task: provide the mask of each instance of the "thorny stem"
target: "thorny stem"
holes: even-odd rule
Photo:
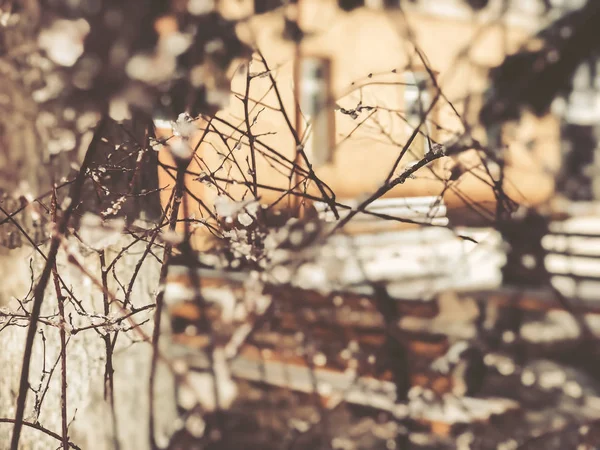
[[[76,328],[69,330],[71,335],[74,335],[86,330],[103,328],[108,327],[115,325],[120,324],[124,321],[129,319],[133,316],[141,312],[147,310],[152,309],[156,306],[154,304],[150,304],[141,307],[132,309],[131,311],[123,315],[112,321],[108,321],[101,323],[93,324]],[[112,347],[114,348],[114,338]]]
[[[46,262],[37,285],[34,290],[34,295],[31,313],[31,320],[27,332],[20,379],[15,418],[15,424],[11,441],[11,450],[19,450],[19,443],[23,420],[29,383],[28,379],[31,359],[37,324],[39,318],[44,297],[44,293],[56,260],[62,237],[65,233],[70,219],[81,198],[87,170],[92,160],[106,122],[108,117],[104,115],[96,127],[95,132],[77,176],[72,186],[71,200],[64,212],[62,219],[52,237]]]
[[[260,183],[258,183],[258,188],[282,193],[283,194],[268,207],[270,208],[280,201],[287,195],[298,196],[316,202],[323,201],[323,198],[304,192],[300,192],[296,191]],[[409,219],[371,211],[362,211],[366,214],[383,219],[392,220],[405,223],[414,224],[421,224],[423,223]],[[240,184],[249,187],[251,186],[250,181],[244,181],[214,176],[211,176],[212,180],[229,184]],[[352,209],[352,207],[336,201],[334,203],[337,209],[346,209],[344,210]],[[188,170],[186,173],[194,176],[200,176],[200,173]],[[162,165],[166,169],[176,170],[175,168],[167,165]]]
[[[330,194],[326,193],[324,183],[316,176],[303,148],[301,139],[296,129],[292,124],[286,110],[277,84],[265,58],[262,53],[258,51],[260,57],[273,87],[281,112],[294,139],[296,146],[296,155],[301,156],[307,167],[308,173],[308,178],[314,181],[323,197],[323,201],[327,203],[336,218],[339,219],[339,215],[335,203],[335,193],[329,188]],[[299,166],[298,156],[294,161],[294,169]]]
[[[113,445],[116,450],[120,448],[118,437],[118,425],[115,408],[114,387],[113,347],[109,329],[106,329],[102,337],[104,341],[105,345],[106,358],[104,376],[104,400],[108,402],[110,406],[113,431]],[[110,313],[110,300],[108,294],[108,271],[106,264],[105,251],[101,250],[99,255],[101,268],[101,277],[104,313],[105,317],[108,317]]]
[[[250,74],[250,63],[248,63],[246,77],[246,88],[245,96],[242,101],[244,109],[244,117],[250,150],[251,162],[251,173],[253,182],[252,191],[255,198],[258,198],[257,176],[256,157],[254,137],[251,128],[249,113],[249,96],[250,86],[252,78]]]
[[[155,432],[154,403],[154,389],[156,372],[159,354],[159,345],[161,326],[161,319],[164,301],[164,286],[167,278],[168,266],[172,254],[173,246],[170,240],[166,244],[159,279],[160,290],[156,299],[156,307],[154,315],[154,325],[152,339],[152,355],[149,378],[149,414],[148,418],[149,432],[149,437],[151,449],[158,449]],[[177,175],[172,202],[171,212],[169,220],[169,231],[175,233],[179,211],[183,196],[184,190],[186,167],[181,164],[178,168]]]
[[[431,151],[425,155],[425,157],[412,166],[408,168],[401,174],[383,185],[363,202],[355,209],[337,223],[335,227],[331,230],[330,235],[340,230],[358,214],[364,212],[367,207],[374,201],[381,197],[398,185],[402,184],[421,168],[433,161],[445,156],[444,152],[435,153]]]
[[[44,427],[38,423],[33,423],[26,421],[22,421],[22,425],[39,431],[59,441],[63,441],[62,437],[58,434]],[[16,419],[0,418],[0,423],[7,423],[16,425]],[[70,448],[77,450],[83,450],[73,443],[69,441],[67,443]]]
[[[44,253],[27,232],[19,223],[14,217],[15,213],[10,213],[0,206],[0,211],[6,216],[6,220],[12,223],[32,246],[39,255],[47,262],[49,257]],[[70,298],[77,304],[82,311],[84,310],[83,305],[77,299],[71,290],[64,281],[61,276],[57,273],[56,275],[58,280],[62,286],[63,289],[68,293]]]
[[[67,372],[66,349],[67,345],[66,338],[66,325],[64,303],[65,299],[61,290],[56,264],[55,262],[52,269],[54,285],[56,293],[59,312],[60,325],[59,330],[61,350],[61,397],[60,401],[61,407],[62,434],[63,450],[65,450],[69,447],[68,432],[67,407]],[[52,194],[51,210],[53,223],[56,224],[57,220],[57,197],[55,188]]]
[[[394,163],[385,181],[384,186],[390,183],[398,166],[409,149],[417,135],[420,133],[421,128],[427,119],[427,117],[431,111],[432,111],[440,97],[441,90],[438,88],[435,96],[425,112],[422,116],[420,121],[418,125],[414,128],[409,138],[401,150],[401,151]]]
[[[54,191],[62,188],[71,184],[76,180],[71,180],[62,183],[56,186],[51,190],[39,196],[33,200],[27,201],[21,206],[17,209],[11,212],[6,214],[8,216],[0,221],[0,226],[8,222],[17,215],[24,210],[30,205],[35,202],[39,202],[46,197],[50,195],[53,195]]]

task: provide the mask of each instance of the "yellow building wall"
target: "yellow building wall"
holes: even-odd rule
[[[360,99],[363,105],[378,107],[377,111],[362,112],[357,120],[336,111],[337,147],[333,164],[315,168],[316,175],[334,190],[340,200],[364,196],[382,185],[407,138],[407,128],[401,117],[404,113],[402,71],[424,66],[414,48],[419,48],[429,66],[438,73],[437,81],[444,94],[436,109],[437,120],[442,128],[432,136],[441,143],[462,132],[466,122],[478,140],[485,143],[485,135],[477,124],[477,113],[487,82],[488,70],[502,62],[505,55],[518,49],[531,33],[526,30],[457,19],[438,17],[417,12],[389,13],[361,9],[348,13],[339,10],[332,1],[306,1],[302,5],[301,22],[313,33],[303,41],[301,52],[308,55],[323,55],[331,58],[333,65],[333,89],[337,103],[347,109],[356,107]],[[520,203],[535,204],[545,201],[553,192],[553,171],[557,168],[559,155],[558,123],[551,115],[540,119],[527,114],[518,126],[508,127],[505,134],[508,147],[505,190],[512,198]],[[216,177],[252,180],[247,172],[250,159],[248,140],[234,129],[245,130],[243,98],[246,92],[246,72],[240,67],[233,76],[230,106],[218,114],[209,127],[222,133],[208,133],[191,167],[193,171],[211,173],[219,168]],[[471,170],[448,188],[444,182],[457,159],[444,158],[420,170],[414,178],[393,189],[387,196],[443,195],[447,205],[459,207],[466,202],[492,202],[494,197],[477,153],[468,151],[459,158]],[[293,125],[295,120],[293,73],[295,46],[282,38],[283,22],[280,11],[254,18],[239,26],[239,35],[259,48],[272,70],[286,111]],[[297,149],[279,106],[269,76],[252,78],[249,90],[252,132],[258,138],[257,149],[264,151],[263,143],[293,161]],[[279,167],[266,153],[256,156],[258,183],[282,189],[289,189],[289,168]],[[189,176],[188,188],[210,205],[218,193],[217,189],[199,183]],[[238,199],[251,197],[246,186],[221,183],[221,187]],[[258,193],[263,202],[273,202],[282,196],[280,191],[261,188]],[[256,74],[265,70],[256,54],[249,71]],[[161,173],[162,183],[172,185],[172,179]],[[235,156],[237,165],[222,157],[218,154]],[[308,191],[318,194],[313,184]],[[199,129],[207,125],[199,122]]]

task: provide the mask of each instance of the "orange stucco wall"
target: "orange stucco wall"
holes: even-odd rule
[[[482,25],[474,21],[444,18],[415,12],[388,14],[362,9],[349,13],[338,10],[333,1],[304,0],[301,18],[306,28],[315,32],[302,43],[303,54],[317,54],[331,57],[333,64],[333,89],[337,103],[346,108],[356,107],[358,102],[379,108],[363,125],[354,130],[370,113],[364,111],[356,120],[336,112],[337,147],[333,164],[315,168],[317,175],[334,189],[339,199],[358,197],[374,191],[382,184],[407,137],[407,128],[401,117],[404,112],[402,70],[424,66],[415,51],[415,43],[426,58],[429,66],[438,73],[437,80],[446,98],[439,101],[435,116],[442,128],[432,136],[441,142],[462,131],[463,124],[454,111],[453,107],[473,129],[476,138],[485,141],[485,135],[477,125],[477,109],[486,86],[488,69],[500,63],[506,53],[515,51],[529,35],[526,31],[497,25]],[[517,201],[534,204],[545,201],[553,191],[553,172],[558,164],[558,123],[553,117],[536,118],[527,115],[519,126],[508,129],[505,137],[509,148],[506,190]],[[240,26],[238,34],[261,50],[273,71],[286,110],[294,124],[293,69],[295,46],[281,37],[283,25],[282,15],[278,12],[254,18]],[[460,206],[467,197],[472,201],[489,201],[494,199],[490,187],[479,178],[485,173],[480,169],[465,175],[449,189],[444,190],[448,170],[456,161],[445,158],[418,171],[417,176],[388,193],[393,196],[443,195],[449,206]],[[295,154],[294,141],[282,115],[269,77],[254,77],[250,85],[250,98],[261,103],[250,105],[252,121],[258,115],[252,130],[259,140],[292,160]],[[249,175],[219,156],[229,151],[217,133],[209,133],[192,168],[199,171],[212,171],[219,167],[218,176],[250,179]],[[245,94],[246,72],[240,67],[233,76],[231,105],[217,116],[241,129],[245,129],[243,104],[234,94]],[[257,158],[257,176],[260,183],[286,189],[289,185],[289,172],[282,168],[274,169],[272,160],[260,154]],[[241,147],[232,152],[242,170],[247,171],[249,158],[248,141],[228,125],[215,119],[212,124],[226,139],[231,149],[241,141]],[[189,179],[188,187],[210,205],[218,190]],[[221,185],[237,199],[250,194],[243,185]],[[280,192],[261,188],[258,193],[266,203],[280,198]],[[473,167],[479,160],[474,151],[460,156],[466,166]],[[252,74],[265,69],[256,57],[250,68]],[[161,173],[161,182],[172,185],[172,180]]]

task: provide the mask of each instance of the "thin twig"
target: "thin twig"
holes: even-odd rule
[[[61,359],[61,397],[60,401],[61,411],[62,433],[63,450],[67,449],[69,445],[68,434],[67,405],[67,369],[66,352],[67,346],[66,333],[65,329],[66,325],[64,303],[65,299],[62,293],[57,269],[55,261],[52,270],[54,285],[58,304],[60,325],[59,330],[61,351],[60,355]],[[51,207],[53,224],[57,224],[57,199],[56,190],[54,188],[52,198]]]
[[[21,421],[21,425],[40,431],[45,434],[59,441],[62,441],[62,437],[58,434],[44,427],[38,423],[33,423],[26,421]],[[0,423],[7,423],[16,425],[16,419],[4,418],[0,418]],[[68,446],[76,450],[81,450],[81,448],[73,443],[69,441]]]
[[[52,237],[47,259],[45,265],[35,289],[30,322],[27,333],[23,358],[16,409],[14,428],[11,441],[11,450],[19,450],[19,443],[23,420],[29,383],[28,378],[33,347],[37,325],[44,297],[44,293],[56,260],[62,237],[65,233],[70,219],[81,198],[87,170],[92,160],[106,122],[107,118],[104,114],[97,126],[78,174],[73,184],[71,194],[71,200],[64,212],[62,219]]]
[[[154,325],[152,339],[152,355],[149,378],[149,412],[148,419],[150,446],[154,450],[159,448],[156,442],[155,431],[154,406],[154,392],[155,378],[159,354],[159,343],[161,327],[161,322],[164,299],[164,285],[166,281],[168,270],[168,265],[172,254],[173,246],[169,240],[165,247],[163,261],[159,277],[159,282],[160,290],[156,300],[156,307],[154,317]],[[176,228],[179,211],[183,196],[186,170],[186,167],[180,166],[177,172],[177,177],[172,198],[172,204],[169,225],[169,231],[174,232]]]

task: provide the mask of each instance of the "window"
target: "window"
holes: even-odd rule
[[[431,137],[433,110],[427,114],[432,101],[432,84],[429,73],[425,71],[417,72],[406,72],[404,76],[405,87],[404,92],[404,116],[407,130],[406,135],[407,140],[412,135],[415,129],[420,126],[419,132],[415,137],[409,149],[410,159],[421,160],[430,149],[431,145],[430,137]]]
[[[301,89],[300,106],[304,115],[310,122],[310,128],[306,147],[311,161],[316,167],[333,162],[333,154],[335,147],[335,120],[331,89],[331,62],[328,58],[304,56],[301,61],[300,74]]]

